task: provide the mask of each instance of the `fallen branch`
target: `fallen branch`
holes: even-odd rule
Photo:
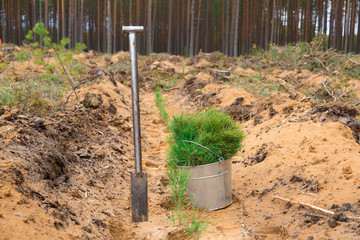
[[[46,125],[59,124],[61,122],[50,122],[42,124],[45,125],[46,127]]]
[[[278,79],[279,84],[291,95],[289,96],[293,99],[295,99],[299,96],[298,95],[295,90],[293,86],[285,81],[286,80],[281,79]]]
[[[161,89],[164,91],[169,91],[173,90],[180,89],[180,87],[171,87],[173,88],[165,89]]]
[[[280,54],[282,52],[281,48],[280,48],[274,43],[272,43],[271,47],[272,47],[278,51]]]
[[[331,93],[327,86],[326,79],[325,81],[321,81],[322,85],[323,83],[324,88],[327,92],[333,99],[335,102],[339,99],[345,102],[344,97],[346,97],[348,93],[349,92],[345,90],[347,89],[345,89],[340,92],[335,92],[335,94],[332,90]]]
[[[347,58],[348,60],[356,65],[360,65],[360,62],[358,62],[345,55],[337,54],[336,56]]]
[[[323,81],[320,82],[323,84],[324,88],[327,92],[334,100],[336,103],[337,99],[336,97],[332,92],[331,93],[327,87],[326,82],[325,80],[325,82]]]
[[[66,106],[67,102],[68,104],[69,99],[73,92],[71,92],[67,97],[65,102],[64,103],[62,107],[63,110],[65,110]]]
[[[360,101],[358,101],[353,104],[351,105],[354,107],[360,104]]]
[[[96,231],[95,227],[93,225],[90,220],[88,216],[84,213],[84,214],[88,221],[89,225],[93,228],[94,232]]]
[[[277,199],[280,200],[294,204],[297,204],[303,206],[308,207],[312,209],[320,211],[326,214],[333,215],[337,214],[336,213],[332,211],[321,208],[314,205],[297,200],[294,200],[283,198],[279,196],[272,196],[273,199]],[[348,216],[349,219],[354,220],[360,220],[360,217]]]
[[[313,59],[320,63],[328,72],[329,70],[329,68],[325,66],[323,62],[318,59],[319,58],[314,57]]]

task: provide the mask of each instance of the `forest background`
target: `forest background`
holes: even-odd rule
[[[145,33],[138,36],[138,46],[140,54],[149,54],[153,52],[166,52],[179,55],[192,56],[200,51],[207,52],[220,51],[230,56],[253,53],[261,49],[266,49],[272,44],[281,45],[292,44],[300,42],[310,42],[316,37],[325,39],[325,49],[334,48],[345,53],[352,52],[360,53],[360,0],[1,0],[1,7],[0,16],[2,41],[21,45],[27,33],[38,22],[42,22],[50,34],[53,41],[58,42],[64,38],[69,38],[70,43],[69,47],[75,47],[76,43],[83,43],[90,49],[110,53],[128,49],[128,40],[122,32],[122,25],[145,25]],[[34,41],[42,41],[39,36],[34,36]]]

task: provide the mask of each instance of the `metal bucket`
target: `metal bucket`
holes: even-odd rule
[[[179,166],[179,169],[183,169],[189,171],[189,183],[187,189],[187,191],[190,196],[191,201],[193,205],[198,208],[210,210],[217,210],[229,206],[232,202],[232,190],[231,167],[231,160],[225,160],[214,163],[191,167],[187,167]]]

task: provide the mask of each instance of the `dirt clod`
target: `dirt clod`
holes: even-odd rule
[[[243,98],[237,98],[234,103],[232,103],[229,107],[225,108],[225,111],[236,120],[241,121],[247,121],[251,119],[254,115],[252,111],[253,111],[254,106],[249,104],[245,105],[242,105],[243,99]]]
[[[246,166],[251,166],[260,163],[264,161],[268,153],[266,150],[267,144],[263,144],[257,151],[255,155],[251,157],[248,157],[248,159],[242,163]]]
[[[95,109],[99,107],[103,102],[103,100],[101,94],[94,94],[86,93],[83,100],[80,102],[87,108],[91,108]]]

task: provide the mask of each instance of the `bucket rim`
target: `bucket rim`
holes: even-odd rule
[[[175,165],[179,168],[196,168],[200,167],[209,166],[221,163],[222,162],[228,161],[231,159],[226,159],[222,161],[219,161],[212,163],[200,165],[194,166],[181,166]]]

